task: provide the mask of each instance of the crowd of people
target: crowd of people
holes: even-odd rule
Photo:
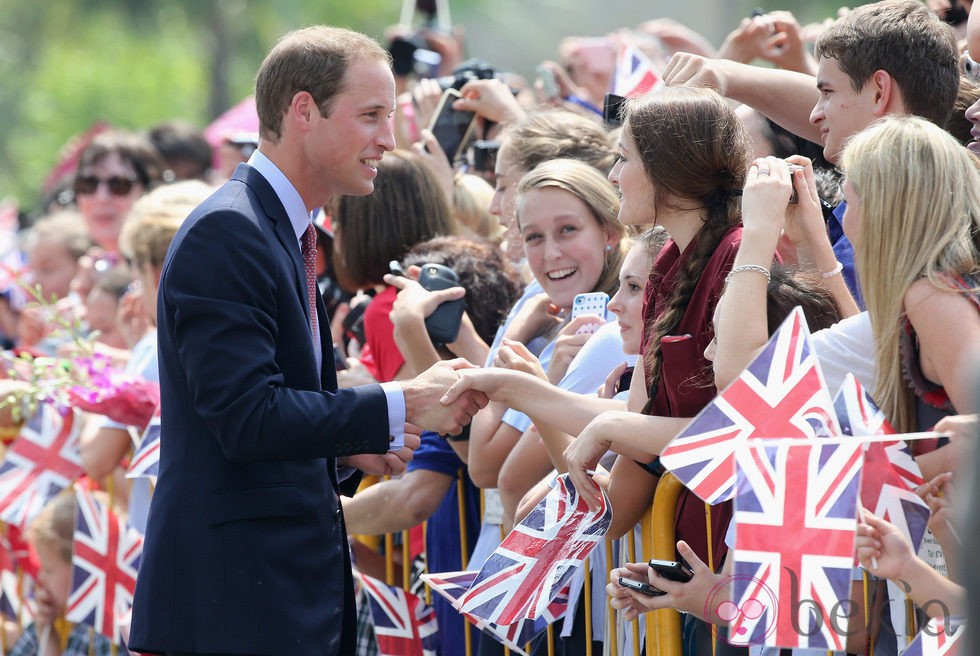
[[[108,127],[88,133],[45,186],[44,209],[2,261],[9,287],[0,297],[0,332],[13,373],[0,383],[7,429],[24,419],[11,409],[37,392],[23,375],[24,356],[72,359],[95,352],[125,374],[160,384],[162,436],[158,479],[121,477],[147,426],[85,412],[79,453],[86,476],[146,539],[126,649],[153,654],[379,654],[360,574],[386,578],[367,536],[403,532],[429,572],[476,570],[564,473],[593,509],[602,487],[612,508],[611,554],[602,543],[575,575],[564,619],[529,643],[533,654],[599,654],[614,641],[620,653],[658,653],[650,636],[639,641],[622,624],[659,608],[681,611],[684,654],[790,653],[731,640],[717,591],[729,602],[735,540],[732,503],[710,506],[684,488],[674,511],[675,556],[694,571],[689,582],[671,581],[646,565],[654,547],[639,530],[667,474],[658,455],[758,355],[785,318],[800,306],[827,386],[833,392],[852,374],[899,433],[937,432],[937,438],[910,441],[940,558],[923,558],[896,527],[867,508],[859,510],[850,618],[843,654],[899,654],[908,644],[902,616],[888,610],[885,581],[902,582],[918,623],[932,615],[954,624],[969,618],[961,539],[975,510],[965,490],[977,425],[980,347],[980,64],[980,20],[969,21],[970,1],[880,0],[804,28],[789,11],[756,12],[715,48],[702,35],[673,21],[655,20],[610,35],[566,38],[531,81],[463,56],[462,44],[435,28],[392,29],[386,45],[345,29],[319,26],[288,33],[270,50],[256,77],[257,134],[229,133],[218,149],[185,122],[167,122],[138,133]],[[62,493],[32,521],[28,535],[40,564],[33,621],[5,620],[2,642],[16,654],[110,654],[110,638],[62,622],[70,582],[72,494]],[[497,639],[470,626],[450,603],[435,597],[440,656],[504,653]],[[474,116],[470,143],[454,157],[429,127],[448,88],[458,91],[451,108]],[[616,60],[630,47],[647,59],[653,88],[624,90]],[[606,313],[576,313],[576,298],[607,298]],[[663,593],[649,596],[622,582],[646,582]]]

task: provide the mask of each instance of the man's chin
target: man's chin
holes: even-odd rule
[[[833,146],[825,145],[823,151],[824,158],[831,164],[837,165],[841,154],[841,148],[836,145]]]

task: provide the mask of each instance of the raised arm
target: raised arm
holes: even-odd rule
[[[770,270],[785,218],[785,210],[791,191],[790,173],[785,163],[772,157],[757,161],[749,168],[743,193],[743,230],[741,243],[717,309],[716,352],[713,363],[716,387],[722,390],[739,375],[768,340],[767,305],[767,290]]]
[[[562,389],[540,378],[524,372],[494,367],[490,368],[460,370],[460,380],[451,387],[444,398],[445,402],[451,402],[466,390],[478,390],[488,396],[492,401],[529,415],[536,422],[549,425],[553,428],[571,434],[578,434],[597,414],[610,410],[625,410],[622,401],[577,393]]]
[[[816,143],[820,142],[819,130],[809,122],[809,116],[819,97],[815,77],[794,71],[766,68],[741,63],[725,59],[712,59],[687,53],[676,53],[671,58],[663,74],[664,81],[669,85],[685,85],[711,88],[728,98],[751,106],[791,132]]]

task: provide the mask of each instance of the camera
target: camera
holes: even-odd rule
[[[441,55],[430,47],[428,40],[417,32],[406,36],[397,36],[393,38],[388,47],[388,51],[392,58],[392,71],[395,76],[406,76],[413,73],[421,77],[436,77],[442,60]]]
[[[485,60],[474,58],[463,62],[453,70],[452,75],[440,77],[438,80],[440,87],[444,90],[451,88],[458,90],[462,88],[466,83],[472,80],[493,79],[497,76],[495,69],[488,63]]]
[[[475,112],[458,110],[453,109],[452,104],[461,97],[460,92],[452,87],[444,91],[439,104],[428,127],[438,142],[451,165],[465,152],[465,147],[471,139],[475,126]]]
[[[623,121],[623,112],[627,99],[626,97],[610,93],[604,95],[603,110],[603,120],[609,127],[618,127],[622,125]]]
[[[493,173],[495,170],[496,158],[501,145],[499,141],[493,140],[475,140],[471,146],[468,155],[468,163],[473,171],[484,173]]]
[[[789,164],[788,166],[791,178],[791,185],[793,180],[794,174],[797,170],[802,170],[805,168],[795,164]],[[790,204],[794,204],[798,203],[798,196],[797,191],[794,184],[792,188],[791,195],[789,201]]]

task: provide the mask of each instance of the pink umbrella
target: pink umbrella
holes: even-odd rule
[[[219,167],[218,150],[224,141],[245,133],[253,134],[257,137],[259,129],[259,123],[254,96],[249,96],[226,111],[205,128],[204,133],[205,137],[212,147],[214,154],[214,166]]]

